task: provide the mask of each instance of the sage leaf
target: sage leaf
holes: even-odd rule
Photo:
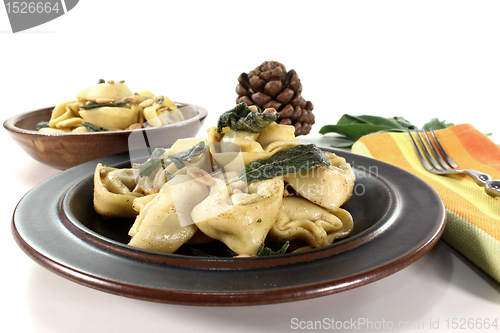
[[[439,119],[435,118],[433,118],[423,126],[423,130],[429,131],[430,130],[437,130],[446,128],[455,125],[452,123],[447,123],[444,121],[439,121]]]
[[[175,177],[166,170],[164,170],[165,178],[166,176],[167,181],[169,181]]]
[[[205,150],[205,142],[203,141],[199,141],[198,143],[193,146],[186,149],[178,153],[175,157],[176,157],[181,160],[187,161],[194,157],[199,155],[203,153]]]
[[[40,129],[49,127],[49,121],[40,121],[36,126],[37,130],[41,130]]]
[[[178,170],[182,169],[185,165],[182,160],[178,158],[175,156],[169,154],[167,155],[171,162],[175,165]]]
[[[332,137],[331,146],[338,148],[349,148],[358,140],[362,137],[373,133],[388,132],[404,132],[408,129],[414,129],[417,127],[403,117],[391,117],[387,118],[378,116],[366,115],[357,116],[345,114],[338,120],[337,124],[323,126],[320,130],[320,134],[336,133],[341,136]],[[442,122],[435,118],[424,125],[424,129],[442,129],[453,125],[453,124]]]
[[[205,151],[205,141],[200,141],[195,145],[184,150],[180,152],[176,155],[167,154],[167,155],[171,162],[175,165],[177,169],[181,169],[185,166],[183,161],[190,161],[194,157],[199,155]],[[163,156],[166,150],[162,148],[156,148],[149,159],[139,167],[139,177],[148,176],[160,165],[163,165],[165,162]],[[172,175],[166,173],[167,179]]]
[[[92,101],[87,105],[81,105],[80,107],[85,110],[88,110],[103,107],[122,107],[131,102],[130,100],[125,100],[127,101],[116,102],[108,103],[104,103],[100,104],[94,101]]]
[[[182,151],[175,155],[175,156],[168,154],[169,159],[173,162],[177,169],[181,169],[185,166],[183,161],[187,161],[190,162],[192,158],[198,156],[204,152],[206,148],[205,146],[205,142],[200,140],[197,144]]]
[[[256,160],[246,165],[241,170],[238,175],[238,180],[242,180],[248,182],[262,180],[285,175],[289,173],[294,173],[303,171],[318,165],[331,165],[326,155],[312,143],[307,145],[298,145],[278,153],[267,159],[262,159]]]
[[[349,139],[344,136],[332,136],[330,139],[329,143],[334,147],[339,148],[349,148],[353,145],[355,141]]]
[[[415,126],[412,124],[407,120],[403,117],[394,117],[395,120],[405,128],[411,129],[415,129]]]
[[[139,177],[149,176],[160,164],[161,166],[161,159],[153,158],[148,160],[140,166],[139,171]]]
[[[384,125],[362,124],[346,124],[344,125],[327,125],[322,127],[320,131],[321,134],[325,134],[330,132],[334,132],[342,135],[348,139],[355,142],[356,141],[363,136],[376,132],[389,131],[393,130],[393,128]],[[397,129],[400,131],[402,130],[399,128]]]
[[[155,148],[155,149],[152,154],[151,157],[154,158],[162,158],[162,157],[166,150],[163,148]]]
[[[246,103],[242,102],[232,109],[223,113],[218,119],[217,128],[218,133],[222,133],[224,127],[228,127],[236,131],[243,130],[250,131],[254,133],[258,133],[264,130],[271,123],[275,121],[279,118],[279,114],[264,113],[259,109],[255,112],[250,109]]]
[[[258,250],[256,255],[259,257],[265,256],[269,256],[276,255],[285,254],[290,244],[289,241],[286,241],[283,245],[278,251],[274,251],[270,248],[269,247],[265,247],[264,244],[261,244]]]
[[[149,159],[139,167],[139,177],[148,176],[159,166],[162,165],[163,159],[163,155],[165,151],[165,149],[161,148],[156,148]]]
[[[82,122],[81,125],[85,126],[89,132],[97,132],[108,131],[108,129],[101,127],[99,127],[90,123],[86,122]]]

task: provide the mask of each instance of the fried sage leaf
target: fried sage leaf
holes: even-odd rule
[[[250,131],[254,133],[258,133],[262,131],[271,123],[275,121],[279,118],[279,114],[265,113],[259,109],[255,112],[250,109],[246,103],[242,102],[232,109],[223,113],[218,119],[217,128],[218,133],[222,133],[224,127],[228,127],[236,131],[243,130]]]
[[[285,254],[290,244],[289,241],[286,241],[281,248],[277,251],[275,251],[268,247],[265,247],[262,243],[258,250],[257,255],[258,256],[260,257],[265,256],[269,256],[276,255]]]
[[[163,156],[166,150],[162,148],[156,148],[149,159],[139,167],[139,177],[148,176],[160,165],[164,166],[164,164],[168,162],[168,159],[179,169],[183,168],[185,166],[183,161],[190,161],[194,157],[199,155],[203,153],[206,149],[204,141],[200,141],[195,145],[184,150],[180,152],[175,156],[167,154],[168,157],[167,162],[165,160]],[[174,177],[167,172],[166,175],[167,179]]]
[[[175,157],[179,159],[184,161],[188,161],[192,158],[201,154],[205,151],[205,142],[200,140],[197,144],[182,151],[175,155]]]
[[[49,126],[49,121],[40,121],[36,126],[37,130],[39,130],[43,128],[48,128]]]
[[[94,101],[92,101],[87,105],[81,105],[80,107],[83,109],[88,110],[96,108],[105,107],[122,107],[131,102],[130,100],[125,100],[127,101],[116,102],[108,103],[104,103],[100,104]]]
[[[312,143],[307,145],[299,145],[280,152],[267,159],[261,159],[253,161],[242,168],[238,175],[238,180],[243,180],[247,182],[262,180],[282,176],[289,173],[294,173],[303,171],[318,165],[331,165],[326,155]]]
[[[192,158],[201,154],[205,151],[205,141],[201,141],[199,142],[193,146],[186,149],[180,152],[176,155],[175,156],[168,154],[169,159],[173,162],[177,169],[180,169],[184,167],[184,161],[188,161],[189,162]]]
[[[141,177],[145,176],[149,176],[158,166],[162,164],[163,159],[162,155],[164,154],[165,150],[166,149],[160,148],[156,148],[149,159],[139,167],[139,176]]]
[[[82,122],[81,125],[85,126],[89,132],[98,132],[107,131],[109,130],[103,127],[100,127],[90,123],[86,122]]]

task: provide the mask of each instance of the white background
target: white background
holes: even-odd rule
[[[208,125],[213,125],[219,114],[235,105],[237,77],[268,60],[276,60],[296,70],[302,82],[304,98],[313,102],[317,121],[306,141],[322,140],[318,132],[322,125],[335,123],[343,113],[404,117],[419,126],[434,117],[454,123],[471,123],[484,133],[494,132],[493,140],[499,143],[500,77],[500,3],[495,1],[125,1],[82,0],[75,8],[60,18],[23,32],[12,34],[5,10],[0,7],[0,113],[2,121],[19,113],[73,99],[78,91],[103,79],[125,80],[134,92],[149,89],[178,101],[196,104],[209,109]],[[15,332],[134,332],[138,331],[185,332],[291,331],[291,319],[308,320],[366,318],[375,321],[424,321],[428,328],[430,320],[440,320],[442,332],[447,318],[500,318],[500,286],[471,266],[442,242],[426,256],[408,268],[376,283],[336,295],[287,304],[237,308],[212,308],[179,306],[138,301],[93,290],[63,279],[32,262],[17,246],[11,236],[10,221],[15,205],[28,190],[58,172],[31,159],[1,130],[3,189],[1,230],[3,303],[9,307],[1,313],[3,327],[15,324]]]

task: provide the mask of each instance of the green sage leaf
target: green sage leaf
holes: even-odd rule
[[[103,127],[99,127],[93,124],[86,122],[82,122],[81,125],[85,126],[89,132],[98,132],[107,131],[109,130]]]
[[[160,147],[156,148],[155,149],[152,154],[151,157],[154,158],[162,158],[162,157],[166,150],[163,148],[158,148]]]
[[[200,140],[197,144],[182,151],[175,155],[175,156],[168,154],[169,159],[173,162],[177,169],[180,169],[184,167],[184,161],[186,161],[190,162],[192,158],[198,156],[204,152],[206,148],[205,146],[205,142]]]
[[[236,131],[243,130],[250,131],[254,133],[258,133],[264,130],[271,123],[275,121],[279,118],[279,114],[264,113],[259,108],[257,112],[253,112],[246,103],[242,102],[232,109],[223,113],[218,119],[217,128],[218,133],[222,133],[224,127],[228,127]]]
[[[167,155],[171,162],[175,165],[178,170],[182,169],[185,165],[183,161],[175,156],[169,154]]]
[[[411,129],[415,129],[415,126],[412,124],[407,120],[403,117],[398,116],[400,117],[394,117],[395,120],[405,128]]]
[[[437,118],[433,118],[423,126],[423,130],[429,131],[430,129],[435,130],[443,129],[446,128],[450,127],[454,125],[453,123],[446,123],[446,121],[441,121]]]
[[[384,125],[364,124],[345,124],[343,125],[328,125],[324,126],[320,129],[320,133],[324,134],[332,132],[340,134],[344,136],[349,140],[356,141],[363,136],[373,133],[383,131],[389,131],[393,129],[393,128]]]
[[[391,117],[387,118],[378,116],[366,115],[357,116],[344,114],[335,125],[325,125],[320,130],[320,134],[336,133],[341,135],[336,137],[331,137],[333,147],[342,148],[348,148],[363,136],[374,133],[387,132],[404,132],[408,129],[414,129],[417,127],[402,117]],[[424,125],[424,129],[440,129],[448,127],[454,124],[445,123],[435,118]]]
[[[100,104],[94,101],[92,101],[87,105],[81,105],[80,107],[85,110],[88,110],[103,107],[122,107],[131,102],[130,100],[125,100],[127,101],[118,102],[106,103]]]
[[[166,170],[164,170],[165,176],[167,180],[168,181],[169,181],[175,177]]]
[[[318,165],[330,165],[330,163],[323,151],[322,151],[313,144],[306,145],[299,145],[280,152],[267,159],[262,159],[256,160],[246,165],[238,174],[238,180],[243,180],[247,182],[262,180],[282,176],[289,173],[294,173],[303,171]]]
[[[165,151],[165,149],[161,148],[156,148],[149,159],[139,167],[139,177],[148,176],[159,166],[162,164],[163,159],[163,155]]]
[[[188,161],[192,158],[201,154],[205,151],[205,142],[203,141],[199,141],[198,143],[193,146],[186,149],[180,152],[176,155],[177,158],[184,161]]]
[[[277,251],[275,251],[268,247],[265,247],[262,243],[257,252],[257,256],[261,257],[264,256],[269,256],[285,254],[290,244],[289,241],[286,241],[281,248]]]
[[[149,176],[160,164],[161,166],[161,159],[157,158],[151,158],[141,165],[139,169],[139,177]]]
[[[332,147],[339,148],[351,148],[355,141],[349,139],[343,136],[332,136],[330,139],[329,143],[330,143]]]
[[[48,128],[49,126],[49,121],[40,121],[36,126],[37,130],[39,130],[43,128]]]

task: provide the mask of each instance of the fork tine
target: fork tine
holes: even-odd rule
[[[423,155],[415,140],[414,139],[412,134],[410,130],[408,128],[407,131],[409,135],[416,152],[424,168],[430,171],[433,169],[429,164],[426,159]],[[419,136],[418,133],[417,131],[417,135]]]
[[[417,128],[416,131],[415,129],[416,133],[424,152],[427,159],[431,163],[434,168],[435,169],[439,170],[443,170],[442,166],[437,163],[435,159],[431,156],[431,153],[430,153],[421,137],[420,132]],[[433,144],[429,144],[431,148],[432,147],[434,149],[432,145]],[[425,131],[424,132],[424,136],[426,136]]]
[[[448,164],[453,168],[458,168],[457,164],[451,159],[442,146],[436,136],[432,129],[430,129],[431,134],[440,152]]]
[[[433,160],[437,162],[433,163],[432,164],[437,168],[435,169],[444,170],[449,170],[449,166],[448,165],[443,159],[436,149],[434,144],[432,142],[426,131],[423,131],[423,133],[428,145],[431,149],[433,157]]]

